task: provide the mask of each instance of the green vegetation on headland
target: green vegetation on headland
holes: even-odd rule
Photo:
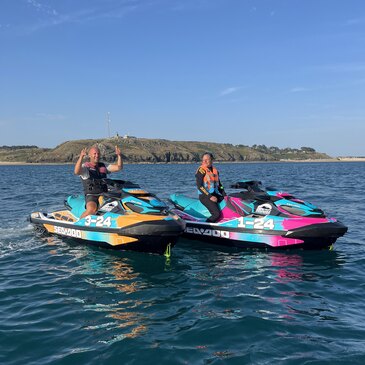
[[[123,161],[131,163],[160,163],[193,162],[200,161],[202,153],[209,151],[214,155],[216,161],[227,162],[262,161],[271,161],[290,160],[295,161],[306,160],[333,159],[324,153],[317,152],[311,147],[302,147],[297,149],[289,148],[267,147],[263,145],[255,145],[251,147],[243,145],[234,145],[226,143],[219,143],[188,141],[172,141],[161,139],[151,139],[130,137],[126,138],[115,137],[95,140],[90,139],[84,140],[67,141],[54,148],[39,148],[35,146],[0,146],[0,162],[7,163],[75,163],[82,148],[98,144],[104,161],[115,161],[115,145],[119,145],[122,150]]]

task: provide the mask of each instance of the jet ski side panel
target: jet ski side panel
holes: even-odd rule
[[[220,220],[215,223],[209,223],[204,219],[190,211],[180,209],[179,204],[175,204],[176,208],[171,210],[187,222],[187,226],[183,235],[192,238],[199,239],[222,245],[246,248],[252,247],[259,248],[302,248],[319,249],[331,246],[337,239],[346,233],[347,227],[333,218],[322,216],[313,217],[297,216],[281,214],[272,202],[258,203],[242,200],[238,197],[229,197],[220,203],[221,213]],[[190,201],[190,206],[194,204]]]
[[[336,241],[337,237],[333,236],[314,236],[312,231],[308,236],[302,235],[300,232],[297,237],[293,232],[292,236],[286,236],[286,234],[278,235],[273,232],[269,232],[265,233],[261,231],[253,230],[251,232],[233,229],[212,224],[193,222],[188,222],[184,234],[188,238],[201,240],[220,245],[241,248],[276,249],[321,249],[330,247]]]
[[[80,215],[85,211],[85,199],[83,195],[76,195],[68,197],[65,203],[67,210],[61,210],[50,213],[35,212],[31,214],[30,219],[38,232],[50,235],[56,235],[64,238],[68,238],[82,242],[114,249],[130,250],[164,254],[168,245],[174,245],[178,238],[182,233],[185,227],[185,223],[182,219],[168,211],[167,205],[152,194],[134,187],[127,193],[121,193],[117,196],[109,194],[99,198],[100,208],[96,215],[92,215],[79,219]],[[130,204],[124,209],[123,203]],[[133,198],[132,193],[136,194]]]

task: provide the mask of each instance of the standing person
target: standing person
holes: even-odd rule
[[[106,165],[99,161],[100,157],[100,149],[96,146],[92,146],[87,154],[87,149],[85,148],[81,151],[80,156],[75,165],[74,171],[75,175],[79,175],[82,181],[85,195],[86,211],[79,217],[81,219],[87,216],[96,214],[99,204],[99,197],[102,193],[107,191],[107,187],[102,179],[106,178],[108,173],[117,172],[123,169],[123,164],[121,156],[121,151],[119,147],[115,145],[115,152],[117,156],[117,163]],[[83,158],[88,155],[90,161],[83,163]]]
[[[219,178],[219,174],[217,169],[213,165],[213,155],[210,153],[205,153],[202,157],[202,162],[195,175],[197,187],[199,192],[199,199],[202,204],[208,209],[211,215],[206,221],[212,223],[217,221],[220,215],[219,205],[218,204],[223,198],[226,194],[222,185]]]

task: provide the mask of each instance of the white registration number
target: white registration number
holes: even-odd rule
[[[98,216],[95,218],[94,218],[91,216],[87,216],[85,219],[85,225],[87,226],[94,225],[97,227],[110,227],[111,225],[111,217],[107,217],[105,218],[102,216]]]
[[[274,220],[272,219],[265,220],[264,218],[259,218],[252,220],[247,221],[249,220],[244,221],[244,217],[240,217],[239,220],[238,227],[243,228],[263,229],[266,229],[273,230],[275,226],[274,224]]]

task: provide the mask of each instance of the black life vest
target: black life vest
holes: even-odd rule
[[[89,178],[85,179],[82,179],[83,186],[85,194],[100,194],[108,191],[107,186],[102,179],[107,178],[107,169],[104,163],[99,162],[96,166],[88,162],[83,165],[88,169],[89,174]]]

